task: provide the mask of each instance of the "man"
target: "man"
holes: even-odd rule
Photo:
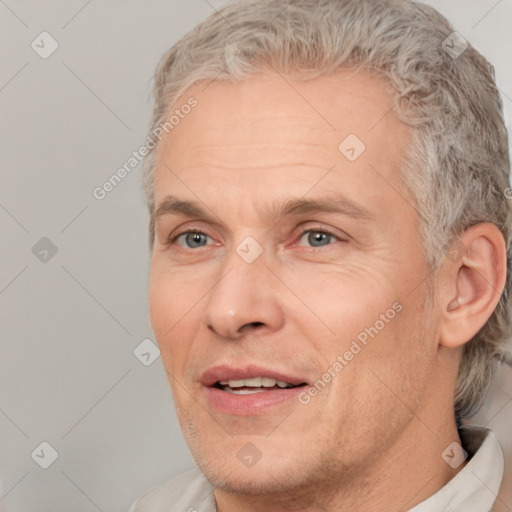
[[[166,53],[155,75],[156,102],[150,136],[158,141],[147,157],[144,180],[150,214],[151,271],[149,287],[150,319],[170,382],[180,424],[199,469],[185,473],[149,492],[132,507],[132,511],[406,511],[489,511],[495,504],[503,473],[503,455],[493,432],[461,424],[478,407],[496,362],[505,352],[510,323],[511,208],[507,198],[509,167],[506,132],[501,115],[501,102],[487,62],[432,8],[405,0],[247,0],[222,7]]]

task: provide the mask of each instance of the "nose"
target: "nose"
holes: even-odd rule
[[[279,282],[266,265],[263,255],[251,263],[247,263],[234,251],[226,260],[222,268],[222,273],[208,296],[202,320],[208,329],[224,339],[236,340],[250,333],[264,334],[279,330],[284,324],[284,313],[280,296],[280,289]]]

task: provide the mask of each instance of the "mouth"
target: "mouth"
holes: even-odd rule
[[[275,390],[290,389],[305,386],[307,383],[303,383],[295,385],[288,382],[268,377],[254,377],[254,378],[223,381],[219,381],[214,384],[214,387],[223,391],[234,394],[242,395],[266,392]]]
[[[208,402],[211,407],[221,413],[239,416],[246,416],[262,414],[269,409],[284,406],[286,402],[292,401],[309,384],[299,376],[254,366],[250,366],[243,368],[236,368],[229,366],[217,366],[207,370],[202,376],[201,381]]]

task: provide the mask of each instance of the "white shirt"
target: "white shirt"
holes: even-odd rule
[[[504,469],[504,459],[502,450],[498,440],[492,431],[480,427],[464,426],[459,431],[463,447],[467,451],[469,461],[459,473],[435,494],[412,508],[409,512],[491,512],[501,485]],[[129,512],[217,512],[213,489],[197,468],[180,474],[148,492],[133,504]]]

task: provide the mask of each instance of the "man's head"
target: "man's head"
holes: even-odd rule
[[[151,217],[150,314],[185,435],[200,468],[217,487],[239,492],[276,492],[308,484],[324,485],[343,474],[348,482],[382,463],[382,456],[406,458],[407,442],[397,451],[399,439],[414,438],[435,444],[443,423],[468,414],[477,404],[489,381],[493,360],[504,353],[509,324],[510,279],[504,278],[510,262],[510,207],[503,192],[508,186],[508,150],[499,97],[486,61],[472,47],[465,48],[441,16],[428,6],[402,1],[253,0],[225,6],[175,45],[163,58],[156,74],[156,103],[151,131],[162,139],[147,159],[144,178]],[[298,387],[251,393],[253,382],[233,382],[246,377],[266,377],[263,387],[281,379]]]

